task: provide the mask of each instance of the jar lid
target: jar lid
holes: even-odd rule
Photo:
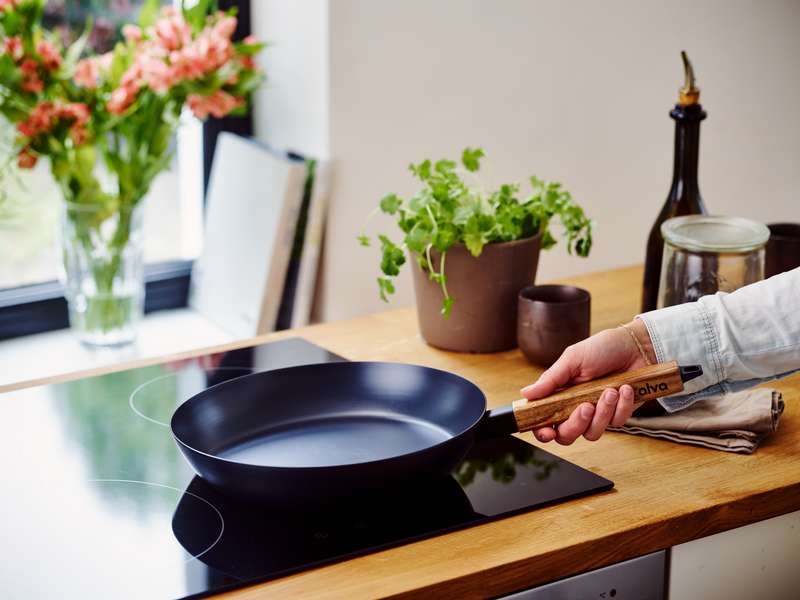
[[[763,247],[769,238],[771,232],[764,224],[748,219],[739,217],[700,215],[689,215],[666,220],[661,226],[661,232],[664,239],[674,246],[691,251],[720,252],[729,252],[738,253],[751,251]]]

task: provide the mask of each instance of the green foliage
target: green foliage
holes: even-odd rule
[[[522,196],[519,184],[504,184],[491,193],[486,193],[466,182],[462,176],[478,172],[484,150],[467,148],[462,153],[460,166],[455,161],[444,159],[433,162],[428,159],[408,167],[412,175],[423,184],[421,189],[406,201],[392,192],[380,200],[379,207],[382,212],[395,218],[403,236],[401,247],[383,235],[379,236],[381,244],[381,270],[384,276],[378,278],[380,296],[384,301],[395,291],[391,279],[396,276],[405,260],[402,246],[416,256],[418,263],[429,275],[430,279],[441,285],[443,293],[442,314],[449,317],[454,301],[446,288],[445,259],[447,251],[457,244],[463,244],[474,257],[479,257],[487,244],[507,242],[528,238],[542,232],[542,249],[548,249],[558,243],[551,230],[551,220],[558,216],[568,252],[584,257],[589,254],[592,243],[592,223],[560,183],[544,181],[534,176],[529,179],[530,193]],[[370,238],[363,234],[357,238],[361,245],[370,246]],[[436,250],[441,258],[438,267],[432,261],[431,250]]]
[[[381,250],[382,254],[381,265],[381,269],[384,274],[391,277],[398,276],[400,267],[405,263],[405,256],[401,248],[396,245],[386,236],[380,235],[379,239],[381,243]]]
[[[464,166],[468,171],[473,172],[477,171],[479,168],[479,159],[485,156],[483,149],[473,149],[466,148],[462,154],[462,162]]]
[[[197,0],[195,4],[190,8],[186,8],[185,1],[181,3],[184,17],[187,22],[192,28],[193,32],[196,33],[202,29],[205,22],[206,15],[212,12],[216,12],[218,3],[214,0]]]
[[[138,23],[140,27],[144,29],[153,25],[157,19],[161,6],[160,0],[144,0],[138,16]]]
[[[79,38],[69,46],[64,57],[64,64],[62,68],[67,76],[71,77],[74,73],[75,68],[87,44],[93,28],[93,19],[87,18],[83,31]]]

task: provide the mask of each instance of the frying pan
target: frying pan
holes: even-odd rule
[[[263,501],[288,507],[340,501],[361,493],[449,472],[464,456],[477,437],[505,435],[563,422],[581,402],[597,402],[604,388],[632,384],[638,402],[680,392],[684,382],[702,374],[700,366],[680,367],[675,363],[665,363],[581,384],[537,401],[517,400],[512,405],[486,411],[486,397],[476,385],[454,374],[424,366],[376,362],[316,363],[256,373],[220,383],[195,395],[176,409],[171,421],[171,430],[180,450],[199,475],[222,490],[250,500]]]

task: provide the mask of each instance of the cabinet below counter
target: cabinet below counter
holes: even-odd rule
[[[565,599],[609,599],[614,598],[644,600],[665,600],[667,596],[667,550],[657,552],[612,565],[502,597],[501,600],[550,600],[554,598]]]
[[[759,598],[780,600],[799,597],[800,593],[800,511],[790,513],[675,546],[670,551],[669,583],[670,597],[674,599],[731,600]]]

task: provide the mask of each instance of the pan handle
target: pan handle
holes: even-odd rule
[[[671,361],[609,376],[565,389],[545,398],[531,401],[524,399],[517,400],[511,405],[518,431],[523,432],[555,424],[565,421],[576,407],[585,402],[596,404],[605,388],[618,388],[624,384],[629,384],[634,388],[635,402],[644,402],[683,391],[685,382],[702,375],[702,368],[698,365],[679,367],[676,361]]]

